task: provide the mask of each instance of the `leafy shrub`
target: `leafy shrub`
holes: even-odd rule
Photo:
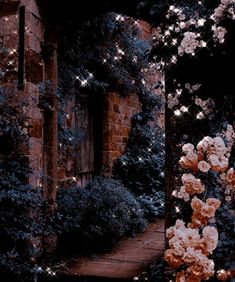
[[[0,266],[1,278],[4,274],[6,279],[15,279],[18,281],[26,281],[26,278],[32,274],[36,261],[42,253],[40,236],[46,235],[46,224],[44,218],[41,213],[40,210],[43,204],[43,200],[40,192],[28,186],[18,186],[16,189],[0,190],[0,239],[1,243],[0,250]]]
[[[25,113],[29,105],[27,96],[25,100],[17,99],[18,95],[16,86],[17,72],[17,68],[15,56],[10,50],[0,47],[0,151],[0,253],[0,277],[5,281],[25,281],[32,281],[33,270],[37,259],[42,254],[41,236],[46,235],[48,231],[45,219],[41,212],[43,201],[41,192],[28,184],[28,180],[32,170],[30,167],[25,144],[29,142],[28,130],[29,128],[27,115]],[[14,62],[9,65],[9,61]]]
[[[114,166],[113,173],[115,178],[120,179],[129,190],[136,195],[148,194],[149,195],[154,193],[157,191],[164,191],[164,161],[165,163],[164,154],[165,145],[164,138],[164,132],[158,127],[154,127],[147,124],[146,126],[146,121],[142,121],[145,117],[144,113],[133,116],[132,124],[132,128],[127,148],[123,156],[118,158]]]
[[[133,196],[120,182],[113,180],[99,177],[87,184],[85,188],[76,187],[68,189],[60,188],[58,195],[58,204],[57,227],[60,233],[59,242],[62,248],[71,251],[83,251],[86,249],[87,252],[99,251],[107,247],[109,247],[123,236],[132,236],[143,231],[146,227],[146,222],[144,218],[142,209]]]
[[[140,204],[144,212],[144,216],[150,221],[157,218],[163,218],[165,214],[165,193],[160,191],[149,195],[144,194],[137,197],[137,200]]]

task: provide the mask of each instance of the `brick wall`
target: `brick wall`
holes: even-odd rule
[[[46,30],[45,23],[45,19],[41,17],[41,10],[36,0],[4,0],[0,2],[0,44],[14,53],[14,62],[18,68],[19,59],[18,58],[18,50],[20,50],[19,41],[20,20],[19,11],[21,6],[25,6],[25,25],[23,25],[24,35],[24,54],[23,56],[24,62],[23,66],[24,84],[20,91],[16,89],[17,94],[14,103],[26,102],[28,105],[21,108],[28,119],[29,131],[29,142],[21,147],[21,153],[28,157],[33,173],[29,178],[29,183],[36,187],[40,186],[44,183],[44,192],[46,197],[55,199],[56,181],[56,175],[55,168],[56,150],[55,142],[57,142],[56,127],[57,123],[55,113],[49,114],[49,120],[45,121],[46,111],[40,107],[40,100],[39,85],[46,80],[51,80],[56,87],[57,83],[56,51],[55,51],[47,61],[42,55],[42,42],[46,41],[55,45],[55,40],[50,38],[50,33]],[[46,145],[45,141],[45,134],[46,129],[51,135]],[[46,150],[49,160],[46,164],[43,154]],[[56,106],[52,103],[52,111],[56,112]],[[53,179],[53,183],[47,181],[48,178]],[[52,130],[47,128],[52,125]]]
[[[25,18],[25,79],[24,90],[19,90],[17,96],[19,101],[28,101],[28,106],[24,110],[28,118],[28,122],[31,127],[29,131],[29,142],[22,147],[22,154],[27,155],[34,173],[29,180],[32,185],[37,186],[43,185],[44,191],[44,196],[52,202],[56,200],[56,191],[57,179],[64,180],[71,178],[77,177],[78,173],[83,173],[85,178],[81,182],[83,185],[92,175],[92,170],[96,170],[96,164],[92,165],[88,158],[95,159],[97,154],[89,143],[94,142],[94,133],[82,145],[86,152],[82,154],[82,149],[77,147],[68,148],[63,164],[58,166],[57,159],[57,102],[55,97],[50,97],[51,109],[48,111],[41,107],[41,95],[39,92],[39,85],[42,81],[51,80],[57,87],[57,77],[56,34],[53,27],[49,28],[44,24],[46,20],[43,16],[36,0],[6,0],[0,2],[0,44],[14,51],[15,63],[19,62],[17,53],[19,40],[19,9],[20,5],[24,5],[26,9]],[[112,170],[113,163],[125,150],[128,140],[131,127],[131,117],[142,109],[138,97],[135,93],[131,93],[125,97],[113,92],[114,93],[102,93],[102,106],[99,102],[100,111],[102,111],[102,119],[99,130],[102,143],[98,150],[100,150],[101,165],[104,169],[106,175],[110,175]],[[146,72],[146,82],[149,88],[164,99],[163,93],[155,88],[156,81],[164,79],[157,69],[153,68]],[[141,32],[140,37],[145,40],[151,40],[152,33],[155,32],[150,25],[143,21],[139,21],[139,25]],[[157,122],[160,126],[164,127],[164,110],[157,112]],[[52,52],[46,57],[42,55],[45,51],[42,46],[42,42]],[[69,105],[68,109],[68,115],[73,119],[75,118],[74,114],[70,110],[73,105]],[[97,118],[97,112],[95,116],[89,118],[91,123]],[[85,124],[90,131],[90,136],[93,129],[89,124]],[[74,126],[75,122],[72,120],[66,126]],[[80,153],[79,158],[74,159],[74,153]],[[82,171],[85,166],[90,172]],[[96,102],[92,103],[96,108]]]
[[[35,173],[29,179],[30,184],[35,186],[41,184],[42,166],[43,134],[42,126],[43,124],[43,115],[41,111],[37,106],[39,100],[38,83],[42,81],[43,77],[43,63],[40,57],[40,42],[43,38],[44,32],[38,8],[35,1],[16,1],[2,1],[0,9],[2,12],[0,20],[0,37],[3,47],[7,48],[15,52],[15,61],[17,67],[18,63],[18,59],[19,29],[19,9],[20,5],[26,5],[25,22],[25,59],[26,57],[25,66],[25,85],[24,90],[19,90],[17,95],[18,101],[27,102],[28,106],[23,109],[28,119],[28,122],[31,127],[29,134],[30,138],[27,146],[23,146],[22,154],[28,155],[32,168]]]
[[[122,96],[118,93],[106,93],[105,96],[104,119],[103,126],[103,150],[102,154],[103,158],[102,162],[105,169],[106,174],[110,174],[112,170],[113,163],[118,157],[122,155],[125,150],[131,128],[131,120],[132,116],[141,110],[141,105],[139,101],[138,97],[134,92],[125,97]]]

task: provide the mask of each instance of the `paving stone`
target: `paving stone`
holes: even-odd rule
[[[149,225],[149,227],[144,234],[140,235],[135,238],[128,238],[123,240],[114,248],[112,252],[97,256],[95,259],[81,258],[67,262],[66,267],[69,276],[82,276],[86,277],[91,276],[95,277],[118,278],[131,278],[141,273],[146,266],[153,262],[164,253],[164,241],[165,237],[163,232],[155,231],[158,230],[164,230],[164,220],[161,220]]]

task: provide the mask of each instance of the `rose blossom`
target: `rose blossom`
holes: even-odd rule
[[[191,206],[194,211],[199,212],[200,212],[203,205],[203,202],[195,196],[192,200],[191,202]]]
[[[216,210],[217,209],[220,207],[221,201],[217,199],[213,198],[208,198],[206,201],[206,202],[209,206],[213,206]]]
[[[206,173],[210,170],[211,166],[210,164],[205,161],[200,161],[198,164],[198,168],[201,172]]]
[[[216,210],[215,207],[211,206],[207,205],[209,204],[205,204],[202,206],[201,213],[202,215],[208,218],[214,217],[215,215]]]

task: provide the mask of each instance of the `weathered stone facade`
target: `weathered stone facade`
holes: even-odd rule
[[[134,93],[129,94],[126,98],[117,93],[107,93],[105,96],[105,111],[103,127],[104,141],[102,156],[103,158],[103,163],[106,169],[107,174],[111,173],[113,163],[116,159],[122,155],[125,150],[131,128],[131,118],[133,115],[141,110],[141,105],[139,101],[138,96]]]
[[[38,4],[41,1],[31,0],[4,0],[0,2],[0,44],[14,52],[16,61],[19,69],[21,64],[24,77],[23,85],[20,85],[18,92],[18,98],[24,101],[28,100],[28,105],[24,110],[28,118],[28,122],[30,126],[29,133],[30,138],[28,144],[24,144],[22,154],[27,155],[31,166],[34,171],[28,182],[36,187],[43,186],[44,195],[48,200],[50,206],[54,206],[56,199],[57,181],[72,178],[82,185],[93,176],[90,171],[96,169],[88,164],[83,164],[84,170],[80,165],[84,162],[83,158],[95,158],[96,148],[91,148],[89,137],[80,148],[76,146],[75,150],[82,151],[82,146],[86,146],[86,151],[75,160],[72,153],[68,150],[63,165],[58,165],[58,152],[57,123],[58,117],[57,102],[54,91],[58,84],[57,71],[57,34],[54,26],[47,22],[42,9]],[[102,141],[102,146],[99,147],[100,152],[100,160],[104,173],[108,176],[111,174],[113,163],[124,151],[126,146],[131,128],[131,119],[133,115],[141,110],[141,104],[136,93],[131,93],[125,97],[118,93],[112,93],[102,93],[102,117],[100,134]],[[50,93],[43,93],[50,108],[44,108],[41,101],[42,95],[39,91],[40,83],[50,80],[53,84]],[[142,31],[142,38],[147,40],[151,37],[152,31],[151,26],[144,22],[139,21]],[[67,127],[76,126],[75,117],[68,109],[64,110],[68,112]],[[158,114],[158,123],[164,127],[164,111]],[[148,74],[150,83],[158,77],[158,73],[154,72],[154,74]],[[25,7],[23,10],[25,22],[22,22],[22,14],[20,17],[20,7]],[[19,39],[23,27],[23,40],[21,43]],[[156,95],[163,95],[160,93],[156,90]]]
[[[51,203],[55,201],[55,194],[56,180],[56,167],[52,161],[57,159],[56,152],[57,135],[56,106],[56,102],[52,100],[51,111],[46,111],[40,107],[40,101],[39,84],[46,80],[51,80],[56,88],[57,82],[56,40],[51,37],[51,32],[45,25],[45,20],[42,16],[42,12],[36,1],[30,0],[23,0],[19,1],[15,0],[7,1],[0,1],[0,44],[15,54],[14,60],[19,71],[21,65],[23,75],[23,84],[19,86],[19,77],[18,80],[18,99],[28,105],[22,108],[28,118],[29,130],[29,142],[22,147],[22,154],[28,156],[29,162],[32,168],[33,172],[29,179],[29,183],[36,187],[44,185],[45,189],[44,191],[45,195]],[[45,42],[54,47],[49,57],[43,56],[42,45]],[[46,137],[45,133],[50,131],[50,138]],[[20,42],[20,33],[23,38]]]

